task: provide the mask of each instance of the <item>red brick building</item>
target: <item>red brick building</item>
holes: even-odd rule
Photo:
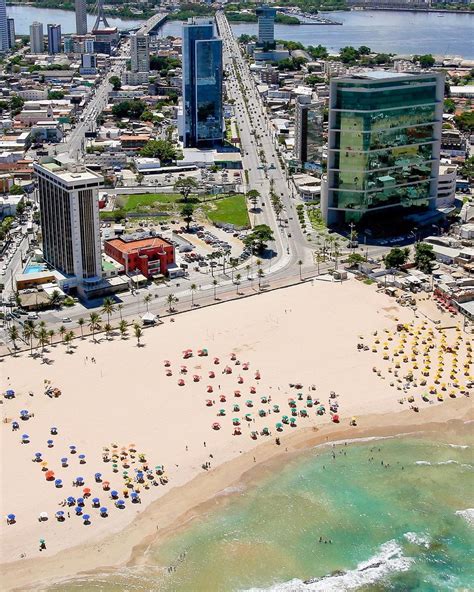
[[[104,241],[104,249],[106,254],[124,266],[126,273],[139,272],[148,278],[160,274],[166,275],[168,270],[168,266],[174,264],[175,260],[174,245],[160,237],[150,237],[139,239],[128,238],[125,236]]]

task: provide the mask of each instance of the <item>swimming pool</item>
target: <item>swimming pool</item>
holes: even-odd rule
[[[28,264],[24,270],[24,274],[40,273],[46,270],[46,266],[42,264],[38,264],[30,263],[32,264]]]

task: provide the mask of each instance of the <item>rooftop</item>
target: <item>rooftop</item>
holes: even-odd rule
[[[161,237],[134,238],[134,235],[129,235],[129,237],[125,236],[118,238],[114,238],[105,242],[123,253],[129,253],[145,249],[161,247],[168,247],[172,244]]]
[[[74,185],[80,182],[88,182],[95,181],[99,184],[103,181],[103,177],[84,167],[78,166],[63,167],[54,162],[48,162],[40,164],[35,164],[35,169],[39,170],[44,169],[50,173],[54,174],[59,179],[66,183]]]

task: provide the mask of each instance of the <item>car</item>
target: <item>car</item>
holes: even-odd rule
[[[62,318],[62,322],[64,323],[68,323],[72,322],[71,318],[67,317],[63,317],[65,318]]]

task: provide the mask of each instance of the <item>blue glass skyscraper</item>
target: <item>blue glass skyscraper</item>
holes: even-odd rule
[[[183,142],[185,147],[210,147],[223,142],[223,93],[222,89],[223,79],[222,40],[214,36],[214,26],[212,20],[204,19],[190,19],[183,27]]]

